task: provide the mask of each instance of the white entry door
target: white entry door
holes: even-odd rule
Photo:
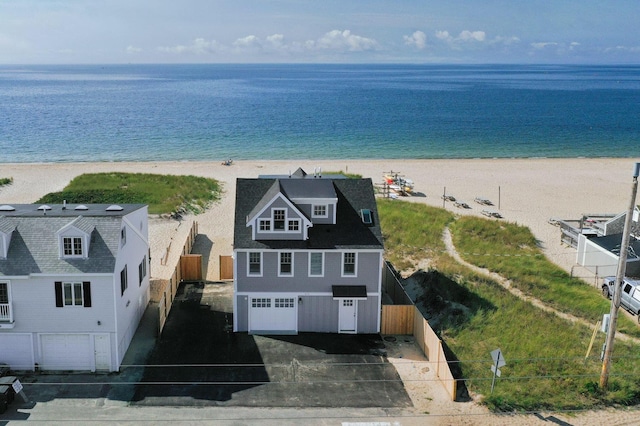
[[[101,371],[111,371],[111,353],[110,336],[107,334],[98,334],[94,336],[94,343],[95,365],[95,369]]]
[[[357,315],[356,304],[356,300],[352,299],[342,299],[338,302],[340,303],[339,312],[339,333],[356,333]]]

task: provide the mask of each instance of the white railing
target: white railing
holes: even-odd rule
[[[11,304],[0,304],[0,321],[4,321],[13,322]]]

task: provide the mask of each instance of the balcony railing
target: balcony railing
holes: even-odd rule
[[[0,304],[0,321],[5,322],[13,322],[13,317],[12,313],[11,304]]]

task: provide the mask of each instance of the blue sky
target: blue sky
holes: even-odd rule
[[[456,63],[539,63],[640,64],[640,0],[528,0],[442,0],[438,1],[366,0],[179,0],[0,0],[0,64],[95,63]]]

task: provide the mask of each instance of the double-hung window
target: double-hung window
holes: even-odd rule
[[[10,312],[11,308],[9,305],[9,297],[8,284],[0,281],[0,320],[6,320],[11,318]]]
[[[323,262],[324,260],[324,254],[321,252],[311,252],[309,255],[309,276],[323,276],[324,272]]]
[[[123,269],[120,273],[121,294],[122,295],[123,295],[128,286],[127,266],[125,265]]]
[[[269,219],[261,219],[259,222],[259,230],[262,231],[270,231],[271,229],[271,223]]]
[[[56,307],[91,307],[91,289],[90,282],[55,282],[55,291]]]
[[[248,275],[254,275],[258,276],[262,274],[262,252],[248,252]]]
[[[273,212],[273,226],[274,230],[285,230],[285,223],[286,213],[285,209],[274,209]]]
[[[142,261],[139,265],[139,285],[140,287],[142,283],[147,271],[147,258],[145,254]]]
[[[281,252],[279,256],[280,257],[279,276],[289,276],[293,275],[293,254],[290,252]]]
[[[63,237],[63,253],[65,257],[69,257],[82,256],[83,254],[83,250],[82,237]]]
[[[313,217],[323,218],[328,217],[327,209],[327,205],[313,205],[313,209],[312,216]]]
[[[82,306],[83,304],[82,283],[77,282],[75,283],[63,283],[64,289],[64,306]]]
[[[288,231],[292,231],[296,232],[300,230],[300,221],[298,220],[288,220]]]
[[[343,275],[347,276],[351,276],[356,274],[356,252],[344,252],[343,255]]]

